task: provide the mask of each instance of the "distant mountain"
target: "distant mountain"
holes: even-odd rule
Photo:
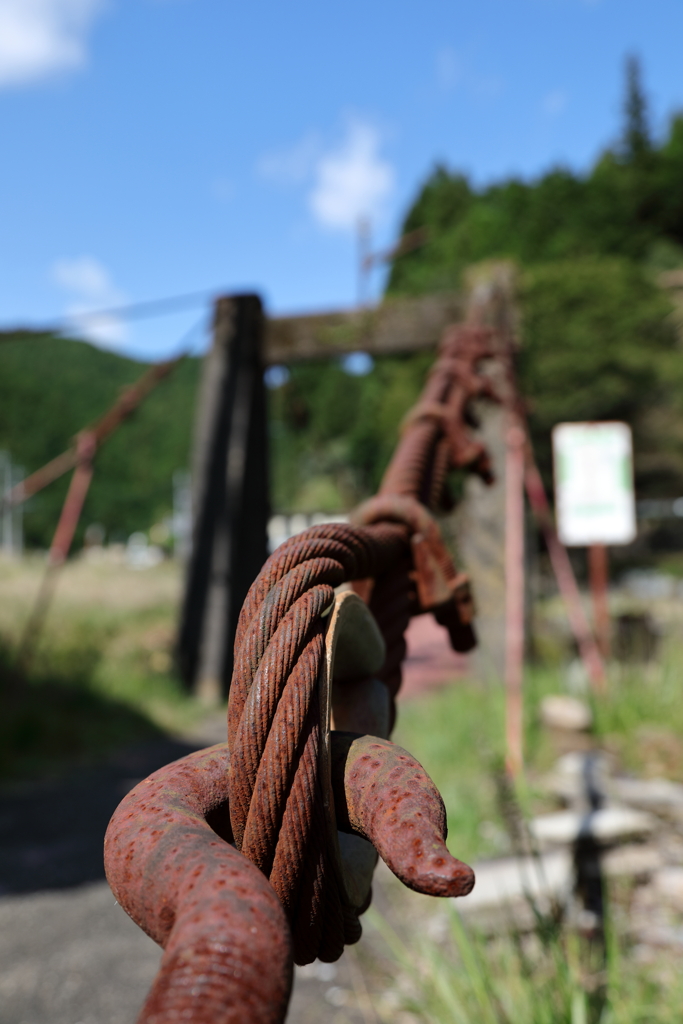
[[[528,404],[535,447],[547,484],[551,486],[550,429],[562,419],[626,419],[634,428],[636,481],[639,497],[683,494],[683,360],[671,317],[671,304],[640,264],[624,258],[586,257],[520,268],[518,292],[522,316],[522,344],[519,361],[520,383]],[[335,512],[349,508],[374,492],[396,443],[403,415],[417,399],[434,354],[424,353],[378,358],[367,376],[348,375],[339,359],[294,363],[284,384],[268,393],[273,510],[281,512]],[[95,348],[84,342],[26,332],[0,336],[0,445],[30,473],[64,450],[78,431],[105,413],[123,388],[141,377],[147,366]],[[137,412],[102,446],[76,540],[77,547],[88,524],[102,523],[110,540],[123,540],[133,531],[147,529],[172,509],[172,473],[189,465],[200,360],[187,358],[152,393]],[[47,488],[27,504],[25,527],[29,545],[47,547],[52,536],[67,486],[66,478]]]
[[[374,492],[396,442],[401,417],[418,396],[433,355],[420,352],[413,356],[379,358],[374,371],[363,378],[347,374],[337,360],[293,364],[289,381],[269,394],[273,505],[275,511],[337,512]],[[23,332],[0,335],[0,446],[29,473],[64,451],[78,431],[101,416],[112,404],[122,389],[143,375],[148,366],[96,348],[87,343],[51,335]],[[147,529],[172,509],[172,473],[189,467],[200,359],[185,359],[103,446],[97,456],[94,476],[74,543],[80,546],[85,528],[92,523],[103,524],[108,540],[124,540],[133,531]],[[69,480],[67,476],[44,490],[26,504],[25,533],[28,546],[49,546]]]
[[[101,350],[85,342],[29,331],[0,335],[0,448],[9,450],[12,459],[30,473],[63,451],[78,431],[101,416],[116,399],[122,389],[142,376],[147,365]],[[188,357],[145,401],[141,407],[103,446],[96,459],[95,472],[76,539],[77,546],[88,523],[102,523],[110,540],[123,540],[133,531],[147,528],[172,509],[172,477],[175,470],[188,468],[200,360]],[[31,499],[26,507],[25,534],[28,545],[49,546],[69,480],[65,477]]]

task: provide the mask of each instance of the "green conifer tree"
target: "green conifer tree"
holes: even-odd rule
[[[627,56],[626,66],[625,128],[623,142],[624,154],[628,163],[640,163],[652,152],[652,146],[646,97],[642,86],[640,61],[634,54]]]

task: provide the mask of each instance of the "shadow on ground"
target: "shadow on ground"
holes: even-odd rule
[[[0,787],[0,894],[6,895],[67,888],[104,879],[102,854],[104,835],[109,819],[125,794],[139,781],[160,767],[187,754],[201,745],[161,738],[112,754],[103,764],[72,770],[62,776],[26,782],[8,783]]]

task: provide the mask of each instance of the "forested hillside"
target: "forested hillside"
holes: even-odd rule
[[[640,265],[625,258],[595,256],[519,267],[518,292],[523,321],[519,368],[520,383],[528,405],[535,447],[547,484],[551,486],[550,431],[558,420],[623,418],[633,426],[636,457],[636,479],[639,497],[683,495],[683,357],[670,317],[670,300]],[[290,379],[271,395],[271,431],[276,504],[281,510],[331,510],[349,506],[375,489],[395,443],[402,417],[418,396],[434,355],[423,353],[412,356],[377,359],[373,370],[364,377],[351,377],[338,365],[307,364],[290,367]]]
[[[81,341],[25,332],[15,335],[0,335],[0,447],[9,451],[14,462],[32,472],[69,446],[76,432],[103,414],[123,389],[141,376],[146,365],[101,350]],[[146,529],[172,508],[172,477],[174,470],[187,468],[199,361],[188,358],[151,394],[139,410],[101,448],[76,541],[77,545],[87,523],[102,523],[110,539],[123,540],[134,530]],[[25,529],[27,543],[45,547],[51,538],[67,486],[66,477],[32,498],[26,508]]]
[[[634,427],[637,489],[641,495],[683,494],[683,356],[671,316],[671,304],[658,285],[660,272],[683,266],[683,115],[673,116],[662,138],[654,139],[637,61],[627,61],[622,130],[618,142],[606,150],[585,176],[557,167],[531,183],[513,179],[476,191],[461,174],[438,166],[428,178],[404,219],[403,232],[426,227],[428,242],[424,247],[395,261],[388,284],[390,294],[412,294],[457,286],[467,265],[483,259],[513,259],[519,268],[519,295],[522,318],[522,344],[519,361],[520,382],[529,407],[534,440],[546,478],[550,482],[550,429],[559,420],[620,418]]]
[[[628,61],[623,124],[619,141],[604,152],[585,176],[558,166],[531,182],[513,178],[477,191],[461,173],[437,165],[426,181],[404,220],[403,233],[426,227],[429,241],[424,247],[395,261],[389,281],[389,292],[429,292],[451,287],[467,265],[490,257],[511,258],[524,265],[601,256],[627,258],[655,271],[683,265],[683,115],[673,116],[662,139],[653,139],[637,61]]]
[[[340,511],[373,491],[395,442],[398,423],[419,392],[433,356],[424,353],[409,359],[383,358],[366,377],[349,376],[338,362],[293,365],[288,383],[269,392],[273,507],[279,511]],[[29,474],[68,447],[77,431],[98,418],[113,403],[123,387],[140,378],[147,366],[78,341],[26,332],[16,335],[0,335],[0,444]],[[145,530],[171,509],[173,471],[188,468],[200,361],[187,358],[101,448],[76,540],[79,546],[85,526],[94,521],[103,524],[110,540],[124,540],[133,530]],[[25,537],[31,546],[48,546],[68,484],[67,477],[45,489],[26,505]]]

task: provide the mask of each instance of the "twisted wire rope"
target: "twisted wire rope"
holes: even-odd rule
[[[267,875],[291,919],[296,962],[305,963],[315,958],[336,960],[346,943],[356,941],[361,932],[356,914],[347,902],[338,867],[328,843],[320,765],[320,710],[316,686],[324,656],[324,611],[332,606],[335,586],[353,579],[381,576],[407,552],[408,530],[398,523],[366,527],[329,524],[311,528],[281,546],[266,563],[247,595],[238,624],[228,719],[228,736],[231,753],[230,812],[235,845]]]
[[[386,643],[386,658],[378,676],[386,683],[391,699],[391,726],[406,648],[404,634],[411,616],[418,610],[409,537],[416,527],[389,515],[370,525],[327,524],[310,528],[279,547],[263,566],[243,605],[237,627],[228,716],[228,741],[232,757],[228,799],[235,846],[267,875],[290,919],[296,963],[337,959],[345,945],[360,938],[359,911],[348,903],[337,857],[329,839],[321,774],[321,721],[317,683],[324,657],[324,614],[332,606],[335,588],[344,582],[372,580],[369,604]],[[383,479],[377,501],[392,495],[416,499],[429,508],[440,506],[448,472],[456,453],[445,429],[446,416],[462,424],[467,400],[482,389],[472,366],[485,352],[488,332],[466,327],[448,332],[440,355]],[[448,578],[455,578],[450,560],[443,568]]]

